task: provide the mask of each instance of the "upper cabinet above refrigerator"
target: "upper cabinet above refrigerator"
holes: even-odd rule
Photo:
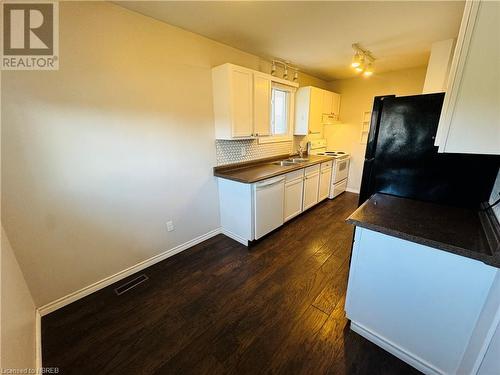
[[[493,154],[500,154],[500,2],[471,1],[466,3],[463,19],[450,71],[448,84],[435,141],[435,145],[439,147],[439,152],[452,153]]]

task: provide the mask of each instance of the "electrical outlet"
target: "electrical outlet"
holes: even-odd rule
[[[173,222],[174,221],[169,221],[166,223],[167,227],[167,231],[170,232],[174,230],[175,228]]]
[[[246,156],[246,147],[241,147],[241,156]]]

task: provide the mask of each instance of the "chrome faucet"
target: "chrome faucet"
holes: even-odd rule
[[[302,145],[300,144],[299,143],[298,149],[299,157],[302,158],[303,158],[304,151],[305,151]]]

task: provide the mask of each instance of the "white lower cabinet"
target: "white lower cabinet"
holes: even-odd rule
[[[318,202],[328,198],[330,190],[332,171],[332,162],[321,163],[320,172],[319,185]]]
[[[320,165],[315,165],[310,167],[305,168],[304,188],[303,201],[303,212],[318,203],[318,196],[320,173]]]
[[[478,261],[356,226],[345,307],[352,329],[426,374],[477,374],[469,369],[476,358],[482,346],[488,342],[488,327],[493,321],[486,318],[497,310],[499,305],[498,291],[500,287],[500,270]]]
[[[288,173],[285,177],[285,188],[284,211],[283,215],[285,222],[300,214],[302,211],[302,202],[304,187],[304,171],[302,168],[301,170]]]
[[[221,227],[222,233],[245,245],[249,242],[260,238],[279,227],[285,222],[289,220],[318,203],[320,193],[322,200],[329,195],[330,182],[332,170],[332,161],[304,168],[254,183],[245,183],[222,178],[218,179]],[[321,186],[320,191],[320,179],[323,179]]]

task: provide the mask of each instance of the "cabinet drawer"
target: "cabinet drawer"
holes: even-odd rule
[[[333,161],[329,161],[327,162],[321,163],[320,167],[321,171],[323,171],[327,169],[331,169],[333,164]]]
[[[318,173],[320,169],[320,165],[318,164],[305,168],[305,176],[313,174]]]
[[[288,181],[292,181],[296,179],[301,178],[304,176],[304,169],[300,169],[300,170],[293,171],[286,174],[285,177],[285,179],[288,183]]]

